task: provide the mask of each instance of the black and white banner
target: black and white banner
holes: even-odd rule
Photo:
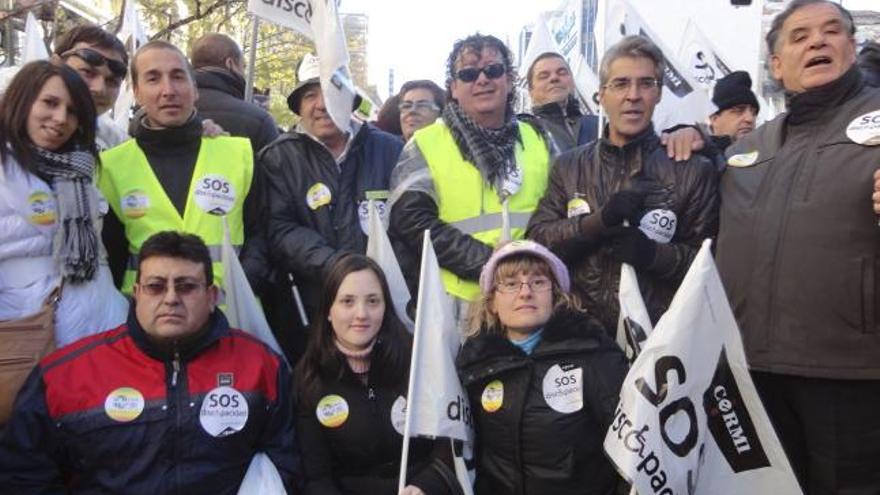
[[[708,494],[715,495],[767,494],[785,495],[802,493],[750,378],[738,328],[728,303],[710,251],[710,241],[706,241],[693,263],[672,303],[644,344],[623,384],[619,404],[604,443],[605,449],[612,461],[640,495]]]
[[[688,20],[678,55],[678,59],[684,62],[687,66],[693,79],[705,90],[711,95],[716,82],[731,72],[731,70],[718,50],[699,28],[693,20]]]

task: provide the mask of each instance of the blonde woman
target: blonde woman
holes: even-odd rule
[[[472,330],[457,359],[459,374],[470,398],[476,429],[476,494],[518,493],[564,495],[569,494],[614,494],[621,481],[603,453],[602,444],[616,406],[620,387],[627,371],[625,356],[597,321],[583,313],[569,294],[570,280],[566,266],[547,249],[533,241],[516,241],[499,248],[484,266],[480,278],[481,298],[474,308]]]

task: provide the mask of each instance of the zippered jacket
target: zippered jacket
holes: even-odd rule
[[[531,355],[527,355],[502,335],[482,334],[466,341],[457,359],[458,374],[468,392],[476,430],[476,494],[481,495],[497,494],[518,495],[592,495],[617,493],[621,481],[604,453],[602,445],[617,404],[620,388],[627,371],[625,356],[598,322],[582,313],[559,311],[545,325],[542,338]]]
[[[151,343],[131,312],[127,325],[86,338],[48,355],[32,372],[17,399],[13,413],[0,442],[0,485],[4,493],[34,494],[236,494],[254,453],[265,452],[276,466],[289,492],[294,494],[299,480],[299,458],[295,440],[289,370],[280,357],[251,335],[230,328],[224,314],[216,309],[197,341],[175,352],[162,351]]]

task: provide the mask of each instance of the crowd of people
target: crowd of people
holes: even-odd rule
[[[880,492],[880,324],[880,67],[876,42],[857,55],[853,16],[829,0],[794,0],[775,17],[766,38],[769,70],[786,94],[787,111],[757,127],[760,106],[747,71],[734,71],[716,83],[707,121],[655,130],[651,119],[662,94],[665,57],[648,38],[627,36],[601,56],[598,97],[606,122],[582,109],[566,58],[548,51],[520,70],[532,104],[530,114],[514,111],[518,74],[509,47],[493,36],[474,34],[455,43],[446,62],[446,88],[426,80],[408,81],[383,107],[375,123],[352,116],[348,130],[341,130],[328,115],[315,55],[303,58],[287,103],[298,124],[282,132],[265,110],[244,100],[244,58],[237,43],[217,32],[194,41],[190,57],[166,41],[149,41],[133,53],[99,26],[78,26],[58,38],[52,58],[23,65],[0,98],[0,360],[0,493],[236,493],[255,453],[265,453],[290,494],[395,494],[398,488],[413,339],[393,307],[389,283],[378,264],[365,256],[370,203],[378,207],[411,294],[418,290],[423,231],[429,232],[462,343],[455,365],[468,398],[476,437],[472,462],[476,494],[619,494],[629,490],[601,447],[629,364],[616,338],[621,263],[635,267],[651,321],[663,315],[704,238],[716,239],[716,262],[742,335],[755,384],[803,491],[810,494],[875,494]],[[258,298],[284,355],[229,323],[224,313],[222,245],[227,235]],[[413,438],[403,495],[461,494],[449,438]],[[127,130],[118,128],[107,115],[129,74],[137,107]],[[563,377],[575,384],[572,398],[547,393],[548,383]]]

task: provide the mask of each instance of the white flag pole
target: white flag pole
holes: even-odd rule
[[[398,492],[402,491],[405,487],[410,440],[412,408],[410,404],[414,396],[414,391],[415,377],[418,369],[416,363],[419,346],[420,334],[420,321],[422,317],[421,312],[417,310],[411,357],[409,382],[407,392],[407,406],[406,411],[401,459],[400,474],[398,486]],[[430,234],[430,230],[425,230],[424,233],[420,273],[420,280],[426,280],[426,255],[431,241]],[[417,308],[421,308],[426,284],[422,283],[419,286],[417,301]]]
[[[252,26],[251,51],[249,55],[247,81],[246,79],[245,98],[245,102],[252,102],[254,93],[255,66],[259,32],[260,24],[260,20],[258,16],[254,15],[252,17],[253,21]]]

